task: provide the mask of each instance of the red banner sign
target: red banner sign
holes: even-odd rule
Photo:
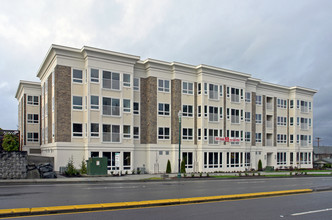
[[[236,138],[222,137],[215,137],[215,140],[218,141],[233,142],[240,142],[240,139]]]

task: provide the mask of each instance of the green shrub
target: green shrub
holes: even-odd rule
[[[171,169],[171,164],[169,160],[168,160],[167,164],[166,173],[171,173],[172,172]]]
[[[80,172],[82,174],[87,174],[87,167],[84,157],[81,163]]]
[[[262,161],[260,160],[259,159],[258,166],[258,171],[263,171],[262,165]]]
[[[203,173],[201,172],[200,171],[199,176],[202,177]]]
[[[17,136],[16,136],[12,134],[8,134],[4,135],[2,146],[4,148],[2,149],[8,152],[17,151],[19,150],[19,142]]]
[[[181,165],[181,173],[186,173],[185,166],[185,160],[182,160]]]
[[[79,175],[79,171],[75,168],[73,160],[73,156],[72,155],[68,162],[65,173],[66,176],[77,176]]]

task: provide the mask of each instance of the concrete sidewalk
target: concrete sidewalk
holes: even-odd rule
[[[185,178],[181,177],[179,180],[177,177],[177,172],[172,174],[168,174],[168,178],[162,178],[163,174],[142,174],[118,176],[100,176],[78,177],[70,177],[70,178],[59,175],[57,179],[8,179],[0,180],[0,185],[15,184],[47,184],[80,183],[91,183],[114,182],[122,182],[149,181],[186,180],[210,180],[223,179],[221,178],[206,178],[208,174],[204,173],[202,176],[202,178],[200,178],[198,173],[195,174],[195,178]],[[309,175],[314,174],[318,176],[320,174],[324,175],[331,174],[331,172],[307,172],[308,175],[295,175],[296,172],[292,172],[292,176],[290,176],[290,172],[272,172],[274,173],[266,172],[260,172],[260,176],[256,172],[254,177],[252,173],[248,173],[248,176],[245,176],[245,173],[209,173],[209,177],[217,176],[221,176],[230,177],[234,176],[244,178],[264,178],[264,175],[285,175],[285,177],[305,177]],[[187,177],[191,177],[191,174],[187,174]]]

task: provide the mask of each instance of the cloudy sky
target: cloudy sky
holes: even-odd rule
[[[79,48],[85,45],[141,56],[141,59],[152,58],[167,61],[176,61],[195,65],[206,64],[252,74],[252,76],[270,82],[290,86],[298,85],[319,90],[314,99],[314,137],[321,137],[323,145],[332,145],[332,117],[329,113],[332,108],[332,0],[233,0],[205,0],[197,1],[193,0],[123,1],[110,1],[30,0],[23,1],[7,0],[0,0],[0,127],[4,129],[17,129],[17,103],[15,95],[20,79],[38,81],[36,73],[52,43]]]

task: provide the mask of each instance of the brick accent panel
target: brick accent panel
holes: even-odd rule
[[[141,131],[141,144],[157,144],[157,78],[151,76],[147,78],[141,78],[140,86],[141,90],[140,97],[141,103],[140,101],[141,109],[140,113],[141,115],[140,123]]]
[[[71,67],[66,66],[56,65],[54,72],[55,75],[54,79],[55,81],[54,86],[55,108],[54,112],[55,124],[55,142],[71,142]],[[51,109],[48,110],[51,111]]]
[[[262,105],[263,103],[262,109],[263,107],[262,118],[262,146],[265,146],[266,144],[266,97],[267,96],[263,95],[263,101]]]
[[[27,111],[26,113],[27,98],[26,94],[24,94],[23,103],[23,107],[22,118],[21,118],[23,122],[23,142],[25,146],[26,144],[26,124],[27,123],[26,119],[27,121],[26,117]]]
[[[195,82],[194,85],[194,143],[196,146],[197,142],[197,91],[198,93],[197,88],[197,82]]]
[[[274,120],[273,135],[273,146],[277,146],[277,99],[278,98],[274,97]]]
[[[181,80],[177,79],[173,79],[172,81],[171,79],[171,144],[179,144],[179,122],[178,113],[181,109],[182,98],[181,89]]]
[[[255,121],[256,111],[256,92],[252,92],[252,107],[251,124],[251,142],[252,146],[256,146],[256,125]]]
[[[53,97],[52,90],[52,74],[50,74],[47,80],[48,82],[48,94],[47,98],[48,112],[48,143],[52,143],[52,95]]]

